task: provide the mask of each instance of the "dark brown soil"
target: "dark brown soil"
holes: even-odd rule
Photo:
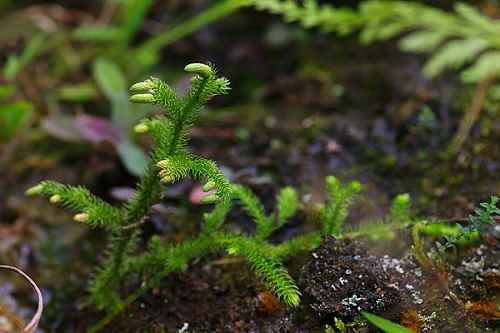
[[[297,309],[288,309],[280,305],[275,297],[266,290],[258,281],[242,259],[214,259],[191,266],[186,273],[172,276],[164,281],[161,287],[147,294],[107,327],[110,332],[136,332],[138,327],[147,332],[173,332],[184,329],[189,332],[323,332],[327,325],[334,326],[336,319],[351,324],[349,332],[366,332],[372,331],[355,321],[361,310],[370,311],[423,332],[474,332],[480,330],[490,331],[499,325],[495,321],[498,314],[491,296],[492,289],[498,288],[498,261],[481,268],[481,272],[472,273],[471,269],[478,266],[474,258],[467,259],[444,275],[438,271],[439,267],[429,270],[422,270],[412,257],[394,258],[387,255],[377,256],[368,254],[364,244],[356,241],[338,241],[328,236],[321,246],[308,255],[303,268],[296,273],[303,295],[303,303]],[[489,262],[487,258],[498,258],[497,249],[488,248],[484,245],[471,253],[477,257],[479,252],[485,263]],[[459,274],[465,270],[467,278]]]
[[[333,237],[327,237],[319,248],[313,251],[311,260],[303,269],[299,282],[304,294],[304,302],[321,318],[331,323],[335,317],[340,318],[349,322],[359,315],[361,309],[375,313],[384,312],[401,301],[401,296],[397,287],[391,279],[395,272],[386,272],[379,258],[368,255],[366,250],[354,242],[345,241],[339,242]]]
[[[181,274],[165,279],[160,288],[154,290],[131,306],[123,315],[106,328],[111,332],[137,332],[138,330],[146,332],[176,332],[183,329],[187,332],[286,332],[293,330],[294,326],[287,311],[278,303],[276,298],[264,288],[249,269],[244,260],[237,258],[222,259],[193,264],[186,273]]]

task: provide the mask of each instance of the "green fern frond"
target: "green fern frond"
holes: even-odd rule
[[[285,267],[276,259],[269,256],[264,250],[266,247],[261,244],[261,242],[248,238],[234,237],[227,247],[228,253],[232,255],[242,255],[248,260],[254,270],[266,283],[269,288],[276,293],[283,302],[289,306],[296,307],[300,302],[300,292],[293,279],[288,273]]]
[[[101,227],[110,230],[116,229],[121,223],[123,216],[119,210],[90,193],[86,188],[79,186],[70,186],[51,181],[44,181],[32,189],[28,190],[28,194],[40,194],[50,198],[51,203],[58,204],[71,209],[79,213],[74,217],[78,222],[82,222],[92,227]]]
[[[328,199],[326,205],[321,212],[321,219],[323,226],[323,233],[326,235],[333,235],[337,236],[341,234],[342,227],[348,214],[349,208],[352,204],[355,198],[361,192],[361,183],[354,181],[349,183],[344,187],[337,178],[333,176],[328,176],[326,179],[326,183],[328,195]]]
[[[359,14],[364,23],[361,29],[361,39],[367,43],[379,40],[385,40],[406,33],[400,44],[402,50],[423,53],[429,53],[430,57],[424,68],[424,74],[430,77],[436,76],[448,69],[459,69],[464,66],[469,65],[463,72],[462,77],[466,82],[477,82],[490,76],[500,75],[500,57],[497,52],[500,48],[500,40],[498,36],[499,22],[482,14],[475,8],[469,5],[462,3],[455,5],[455,13],[448,13],[440,9],[413,2],[403,1],[366,1],[360,7]]]
[[[287,220],[295,215],[298,209],[299,202],[297,192],[291,187],[284,187],[279,193],[277,197],[277,221],[278,221],[277,225],[280,226],[284,224]]]
[[[167,84],[157,79],[149,79],[133,85],[130,90],[135,94],[130,97],[131,102],[159,104],[167,108],[167,117],[160,117],[142,123],[142,131],[151,132],[156,140],[153,150],[152,158],[134,196],[130,202],[125,205],[124,210],[125,219],[124,224],[129,225],[141,221],[148,213],[151,206],[159,200],[161,190],[159,172],[161,171],[157,164],[162,158],[170,158],[177,155],[187,155],[186,145],[190,128],[196,119],[195,113],[213,94],[226,92],[228,86],[222,86],[211,67],[202,64],[211,72],[207,76],[198,74],[193,80],[191,90],[182,101]],[[136,243],[136,230],[119,230],[111,244],[111,255],[109,261],[116,279],[120,279],[129,249],[134,247]],[[220,179],[221,175],[216,172],[214,164],[209,165],[205,164],[205,168],[208,174],[217,180],[221,191],[220,195],[228,197],[228,184],[224,189],[224,180]],[[190,69],[189,64],[186,69]],[[226,80],[226,85],[230,83]]]
[[[462,79],[467,82],[477,82],[487,78],[500,76],[500,39],[498,35],[500,22],[484,15],[473,6],[463,3],[455,4],[455,13],[449,13],[437,8],[410,1],[389,1],[371,0],[361,2],[357,11],[346,7],[334,7],[330,5],[319,5],[316,0],[307,0],[302,3],[296,0],[252,0],[254,8],[283,16],[287,22],[298,22],[306,28],[315,27],[327,32],[343,34],[359,31],[361,41],[365,43],[387,40],[405,34],[400,43],[401,50],[422,53],[428,53],[430,57],[424,68],[424,74],[433,78],[448,69],[460,69],[467,66],[462,73]]]
[[[465,82],[477,82],[484,79],[489,78],[494,78],[500,76],[500,50],[500,46],[497,50],[493,50],[483,53],[477,60],[473,65],[466,69],[462,72],[461,77]]]
[[[462,119],[447,152],[455,155],[466,140],[482,109],[474,102],[483,100],[486,93],[495,100],[493,82],[500,77],[500,39],[497,34],[500,29],[500,20],[483,15],[476,7],[463,3],[456,4],[452,13],[417,2],[407,1],[370,0],[361,2],[357,10],[326,5],[318,5],[318,0],[306,0],[302,3],[298,0],[253,0],[253,5],[258,9],[266,10],[283,16],[286,21],[297,21],[306,28],[315,27],[325,31],[342,34],[359,32],[360,40],[365,44],[392,39],[404,35],[400,43],[400,49],[429,55],[423,69],[423,74],[429,78],[433,78],[451,69],[460,71],[460,78],[466,83],[478,84],[474,101],[471,105],[469,111]]]
[[[294,0],[251,0],[252,5],[259,10],[264,10],[277,15],[282,15],[287,22],[299,22],[303,27],[308,28],[316,27],[326,32],[339,32],[343,34],[350,33],[354,28],[359,26],[359,16],[352,10],[348,8],[337,8],[327,4],[319,5],[315,0],[305,0],[302,4]]]
[[[472,39],[454,40],[450,41],[437,50],[424,66],[423,71],[424,75],[430,78],[435,77],[449,68],[452,69],[459,69],[467,63],[472,61],[483,51],[489,46],[485,41],[471,38]]]

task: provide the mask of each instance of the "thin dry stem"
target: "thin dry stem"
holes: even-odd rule
[[[23,329],[22,333],[34,333],[37,328],[42,315],[43,309],[43,297],[41,291],[34,281],[25,273],[21,270],[15,267],[6,265],[0,265],[0,270],[8,270],[14,272],[19,275],[20,275],[26,280],[27,280],[35,292],[37,296],[37,309],[33,317],[26,327]]]
[[[451,143],[449,149],[450,154],[456,154],[461,148],[464,143],[467,139],[472,128],[479,118],[484,105],[488,90],[492,83],[492,78],[485,78],[479,82],[471,104],[468,110],[462,119],[459,126],[458,130]]]

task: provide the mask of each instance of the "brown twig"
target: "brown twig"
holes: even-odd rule
[[[38,301],[37,302],[37,309],[33,317],[26,327],[23,329],[22,333],[34,333],[37,328],[42,315],[43,309],[43,297],[41,291],[34,281],[25,273],[21,270],[15,267],[6,265],[0,265],[0,270],[7,270],[12,271],[20,275],[26,280],[27,280],[35,292],[37,296]]]
[[[449,150],[450,154],[455,154],[459,151],[463,144],[469,136],[470,131],[479,118],[486,98],[488,90],[491,85],[493,81],[491,76],[480,81],[477,87],[470,106],[468,110],[460,122],[458,130],[453,139],[450,145]]]

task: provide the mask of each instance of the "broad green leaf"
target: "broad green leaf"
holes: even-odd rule
[[[378,316],[364,311],[362,311],[362,315],[373,325],[378,328],[387,333],[415,333],[415,332],[409,329],[397,324]]]
[[[97,95],[97,90],[95,86],[92,82],[83,82],[83,83],[71,85],[65,85],[60,87],[57,92],[58,96],[61,100],[76,102],[83,102],[95,98]]]
[[[174,42],[199,30],[205,26],[219,20],[224,17],[229,15],[243,7],[252,3],[252,0],[225,0],[216,2],[209,8],[206,9],[201,13],[162,32],[149,39],[138,47],[138,49],[146,50],[149,52],[157,52],[162,48]]]
[[[132,174],[136,176],[142,176],[146,170],[147,164],[147,158],[145,154],[138,146],[133,143],[125,141],[118,145],[118,153],[122,162],[128,171]]]
[[[124,74],[117,64],[104,58],[99,58],[94,62],[93,71],[94,77],[99,87],[111,102],[111,116],[113,124],[122,131],[126,131],[130,130],[131,126],[136,122],[139,115],[143,115],[136,112],[136,108],[132,108],[128,99],[127,88],[127,81]]]
[[[28,121],[29,117],[33,112],[34,108],[32,104],[26,101],[19,101],[14,103],[3,106],[0,106],[0,141],[8,141],[15,135],[16,131],[24,125]]]
[[[94,62],[93,71],[94,77],[99,87],[109,99],[111,103],[111,119],[114,126],[118,129],[127,137],[131,128],[140,118],[144,117],[149,108],[133,107],[129,101],[128,96],[128,90],[126,77],[118,65],[111,61],[104,58],[99,58]]]
[[[123,37],[123,32],[119,28],[112,26],[90,26],[88,27],[82,27],[78,28],[73,31],[73,37],[77,40],[92,42],[113,42],[120,41]]]
[[[386,24],[373,27],[368,26],[361,32],[360,37],[361,42],[368,44],[378,40],[386,40],[394,37],[402,33],[407,30],[408,26],[405,22],[401,22],[387,22]]]
[[[93,74],[96,81],[99,87],[108,98],[112,99],[121,98],[123,94],[126,94],[127,88],[127,81],[124,74],[117,64],[111,61],[104,58],[98,58],[93,65]]]

